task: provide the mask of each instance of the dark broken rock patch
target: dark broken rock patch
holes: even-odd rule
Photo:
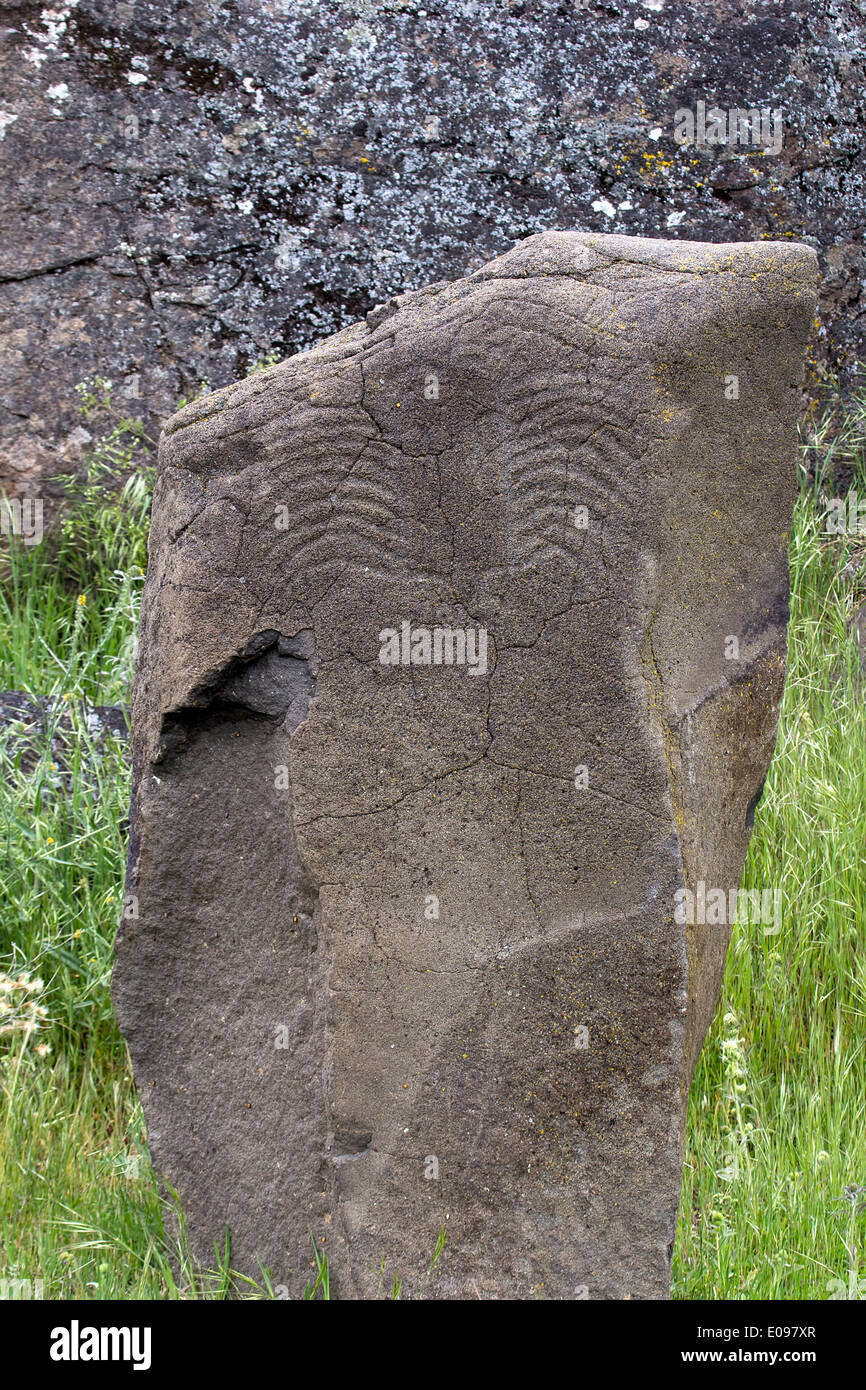
[[[18,762],[21,771],[29,775],[48,754],[61,782],[74,759],[74,746],[86,738],[88,758],[98,754],[110,746],[127,746],[129,741],[128,708],[123,705],[91,705],[81,701],[65,700],[60,696],[34,697],[21,691],[0,692],[0,737],[8,755]]]

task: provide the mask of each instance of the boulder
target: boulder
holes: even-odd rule
[[[784,673],[788,606],[787,535],[796,488],[796,417],[817,272],[813,250],[787,241],[720,245],[555,232],[532,237],[462,280],[395,297],[375,313],[308,352],[184,407],[163,430],[133,704],[134,800],[127,895],[138,908],[120,929],[113,991],[145,1109],[154,1164],[182,1200],[194,1248],[206,1261],[229,1228],[233,1265],[300,1295],[311,1264],[310,1235],[328,1255],[334,1296],[436,1298],[666,1298],[681,1182],[686,1090],[717,999],[752,818],[772,753]]]
[[[757,6],[734,0],[655,0],[643,5],[584,0],[441,0],[425,9],[397,0],[248,0],[227,7],[204,0],[60,0],[52,8],[11,0],[0,11],[0,232],[0,491],[52,498],[51,476],[80,469],[82,452],[104,426],[93,414],[82,423],[75,385],[96,373],[113,381],[113,412],[141,418],[153,439],[180,399],[235,380],[271,352],[286,357],[345,327],[398,291],[464,275],[529,235],[556,228],[721,242],[797,238],[818,248],[822,270],[821,318],[810,353],[810,386],[824,363],[845,371],[865,356],[862,221],[866,189],[862,102],[866,22],[858,0],[764,0]],[[732,110],[764,112],[769,135],[729,128]],[[677,143],[682,111],[695,114],[694,144]],[[698,126],[699,103],[727,119]]]

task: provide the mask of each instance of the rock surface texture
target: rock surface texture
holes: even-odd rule
[[[294,1297],[309,1277],[311,1231],[328,1252],[336,1297],[387,1296],[396,1277],[411,1298],[665,1298],[680,1188],[686,1087],[718,994],[730,927],[679,923],[681,889],[736,888],[774,739],[784,673],[787,590],[786,534],[795,490],[795,420],[815,288],[815,253],[792,243],[716,245],[553,233],[533,237],[463,280],[405,295],[311,351],[183,408],[163,432],[133,710],[135,798],[127,896],[138,908],[120,934],[113,992],[143,1098],[155,1165],[183,1199],[195,1248],[207,1259],[230,1227],[233,1264],[255,1275],[259,1260]]]
[[[203,378],[216,387],[235,380],[272,349],[287,357],[354,321],[393,293],[465,274],[530,234],[556,228],[716,241],[798,238],[820,250],[823,296],[815,352],[835,363],[865,355],[862,297],[866,18],[858,0],[693,0],[603,0],[438,0],[419,7],[401,0],[239,0],[235,3],[97,0],[7,1],[0,10],[0,489],[36,493],[50,475],[79,465],[94,423],[80,420],[75,384],[95,372],[113,380],[116,408],[142,418],[151,435]],[[674,139],[676,111],[706,107],[779,110],[781,146],[679,146]]]

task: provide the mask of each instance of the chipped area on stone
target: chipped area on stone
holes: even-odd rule
[[[795,492],[795,423],[816,279],[815,253],[795,243],[705,244],[551,232],[530,238],[463,280],[399,296],[311,351],[184,407],[163,432],[133,706],[135,781],[128,883],[140,915],[121,927],[113,991],[145,1109],[154,1164],[184,1202],[193,1248],[207,1260],[230,1227],[233,1265],[255,1276],[260,1262],[297,1297],[309,1275],[309,1229],[326,1240],[335,1297],[373,1297],[396,1276],[410,1298],[666,1298],[680,1189],[686,1088],[718,995],[730,928],[678,925],[674,905],[684,885],[739,885],[755,805],[772,755],[784,669],[788,592],[786,538]],[[433,646],[443,632],[464,634],[467,658],[436,664]],[[441,1230],[445,1251],[429,1273]]]

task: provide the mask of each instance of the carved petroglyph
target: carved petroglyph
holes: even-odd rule
[[[142,1092],[155,1162],[184,1200],[195,1246],[206,1254],[230,1225],[234,1261],[300,1292],[307,1278],[310,1229],[326,1238],[336,1296],[371,1296],[395,1276],[408,1297],[665,1297],[680,1186],[685,1089],[718,993],[730,926],[676,919],[677,894],[703,883],[738,886],[754,808],[772,751],[784,669],[787,580],[785,537],[795,489],[794,438],[800,359],[814,300],[814,254],[791,244],[719,246],[552,233],[529,240],[465,280],[398,298],[313,351],[185,407],[163,433],[134,707],[136,794],[130,879],[141,913],[120,935],[114,993]],[[729,373],[738,373],[738,400],[724,396]],[[446,1248],[429,1272],[442,1229]]]

